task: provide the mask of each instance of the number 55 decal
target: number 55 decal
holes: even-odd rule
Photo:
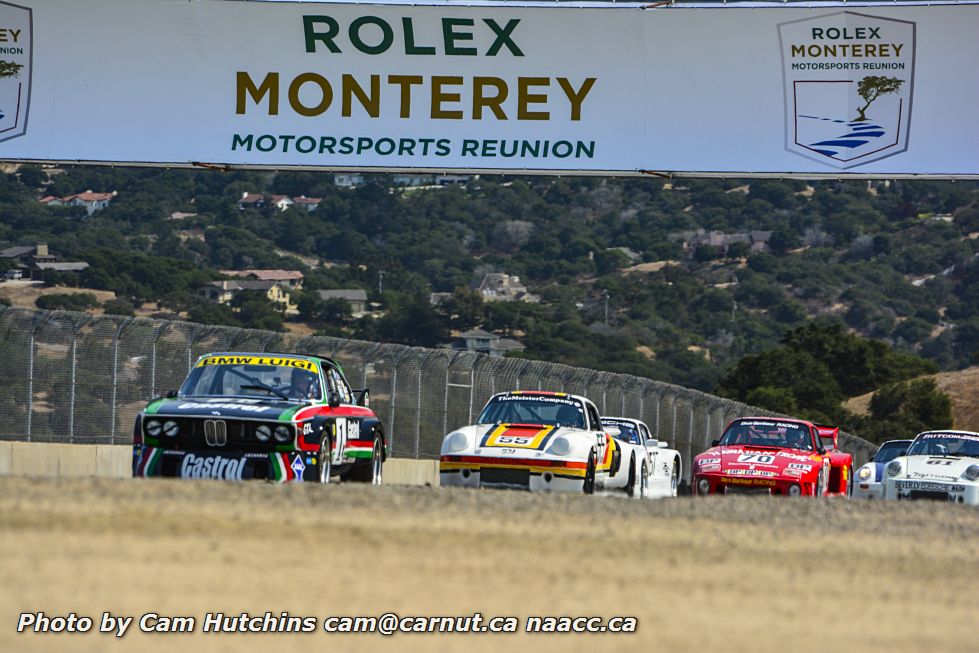
[[[348,436],[348,419],[339,417],[334,419],[334,438],[333,463],[340,463],[343,459]]]

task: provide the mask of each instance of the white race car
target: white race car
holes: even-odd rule
[[[882,499],[884,490],[883,486],[884,470],[887,463],[906,452],[912,441],[903,439],[884,442],[874,453],[870,461],[865,464],[856,472],[851,497],[853,499]]]
[[[979,433],[963,431],[930,431],[919,434],[912,443],[906,455],[895,458],[885,466],[884,499],[930,499],[975,505],[979,505]]]
[[[494,395],[485,406],[475,425],[463,427],[444,437],[440,459],[440,482],[446,486],[515,488],[536,491],[563,491],[593,493],[597,490],[620,489],[635,496],[641,488],[639,468],[632,468],[622,455],[623,446],[604,429],[596,406],[586,398],[564,393],[536,391],[514,391]]]
[[[644,421],[622,417],[602,417],[601,422],[623,448],[621,457],[625,464],[638,466],[640,479],[642,484],[637,494],[641,497],[659,498],[677,496],[679,481],[682,469],[679,451],[668,448],[668,442],[654,439]]]

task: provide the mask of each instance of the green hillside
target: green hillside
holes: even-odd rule
[[[457,186],[401,189],[386,175],[367,176],[358,188],[338,188],[332,175],[307,172],[261,173],[80,167],[57,170],[25,166],[0,178],[0,247],[45,242],[63,260],[83,260],[91,265],[81,273],[47,273],[46,280],[114,291],[121,299],[108,308],[119,313],[146,302],[159,302],[162,314],[180,314],[193,320],[283,329],[283,318],[258,296],[243,296],[232,306],[209,303],[197,291],[223,269],[274,268],[301,270],[306,277],[298,319],[326,333],[431,346],[449,341],[451,331],[477,327],[524,343],[523,356],[656,378],[711,391],[740,359],[776,347],[785,333],[815,318],[933,360],[937,369],[956,369],[974,362],[979,346],[979,188],[977,182],[709,180],[479,177]],[[516,275],[541,302],[484,302],[470,287],[490,271]],[[244,192],[322,198],[316,211],[238,208]],[[360,287],[376,305],[376,315],[352,319],[343,302],[322,302],[315,290]],[[88,216],[83,208],[45,206],[38,199],[47,196],[63,197],[89,190],[118,193],[107,208]],[[432,293],[453,293],[437,307],[429,301]]]

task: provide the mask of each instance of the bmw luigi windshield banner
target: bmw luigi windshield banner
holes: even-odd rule
[[[0,160],[381,170],[397,169],[579,173],[642,173],[831,176],[979,176],[979,95],[978,4],[741,4],[690,6],[485,3],[439,4],[194,0],[21,0],[0,3]]]

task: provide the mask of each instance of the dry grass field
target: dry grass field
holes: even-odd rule
[[[975,585],[979,572],[979,513],[974,508],[933,504],[866,503],[741,497],[638,502],[609,497],[531,495],[518,492],[352,486],[290,486],[158,480],[41,480],[0,477],[0,650],[5,651],[365,651],[589,651],[799,651],[871,650],[944,652],[975,650]],[[100,616],[102,612],[202,617],[207,612],[263,614],[267,611],[303,616],[378,615],[390,611],[403,615],[559,615],[636,616],[640,624],[635,634],[358,634],[151,634],[131,631],[121,642],[95,632],[83,635],[15,633],[19,612]]]

